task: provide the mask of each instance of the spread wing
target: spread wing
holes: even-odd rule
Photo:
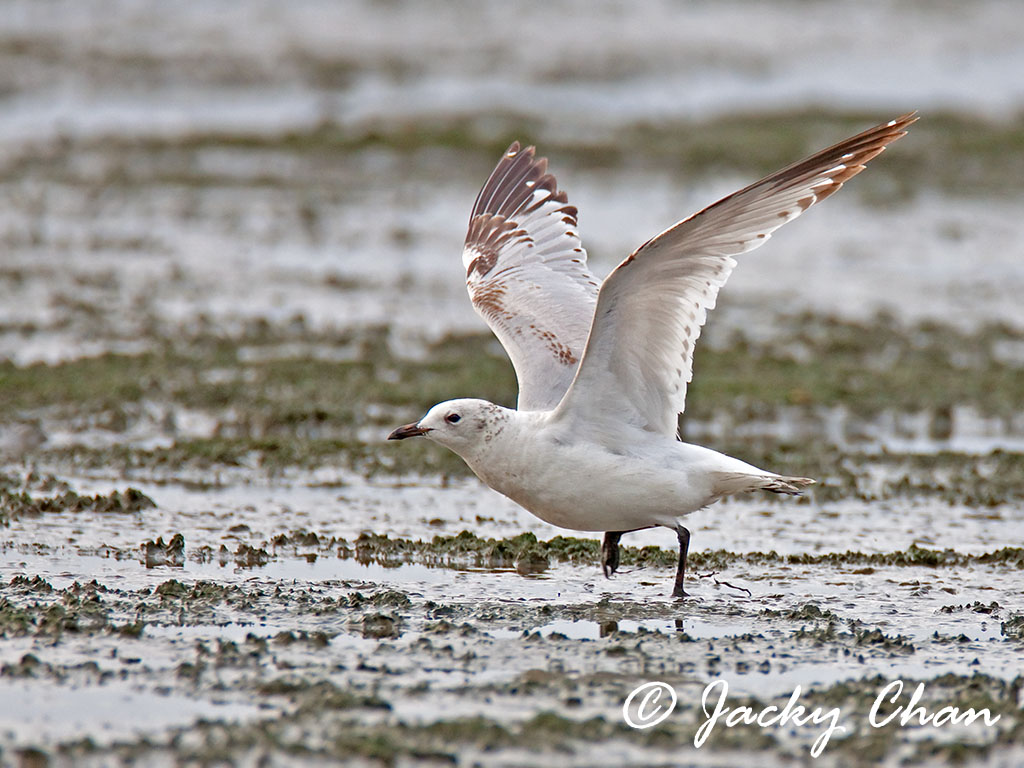
[[[516,372],[519,387],[518,406],[520,410],[551,410],[559,403],[572,381],[588,337],[598,295],[598,282],[590,272],[577,230],[577,209],[567,203],[567,197],[548,170],[546,158],[536,158],[533,146],[521,151],[518,141],[509,147],[478,195],[473,208],[463,254],[467,286],[474,308],[483,317],[508,353]]]
[[[694,346],[702,327],[736,261],[731,257],[760,247],[771,233],[838,189],[890,143],[906,134],[904,129],[917,119],[913,112],[863,132],[773,174],[721,200],[653,238],[627,257],[602,284],[587,347],[575,379],[555,415],[588,424],[599,434],[630,424],[655,432],[676,435],[678,414],[684,410],[687,385],[691,379]]]

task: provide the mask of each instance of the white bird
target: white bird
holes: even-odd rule
[[[690,536],[682,517],[731,494],[760,490],[794,495],[814,480],[776,474],[678,438],[678,415],[683,412],[696,339],[735,263],[734,256],[760,247],[776,229],[835,192],[918,118],[911,112],[852,137],[766,177],[679,222],[640,246],[614,269],[601,285],[589,271],[577,228],[577,212],[533,149],[513,142],[484,185],[472,210],[463,256],[471,302],[502,343],[515,368],[519,389],[517,410],[476,399],[457,399],[435,405],[420,421],[394,429],[388,439],[424,436],[456,452],[483,482],[550,524],[573,530],[606,532],[602,549],[606,577],[619,566],[618,541],[623,533],[661,525],[677,531],[679,556],[673,596],[682,597]]]

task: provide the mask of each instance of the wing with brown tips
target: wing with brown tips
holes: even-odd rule
[[[473,208],[463,254],[467,286],[473,305],[501,342],[514,365],[519,385],[519,410],[550,410],[558,404],[574,376],[587,339],[597,299],[598,283],[589,270],[577,230],[577,209],[568,204],[566,194],[558,189],[555,177],[547,172],[547,159],[536,157],[533,146],[522,150],[517,142],[510,146],[481,190]]]
[[[775,230],[834,193],[889,144],[901,137],[916,118],[913,112],[870,129],[770,175],[683,220],[641,246],[611,273],[602,285],[587,346],[575,379],[558,409],[560,416],[588,423],[596,430],[614,430],[625,422],[652,431],[675,435],[678,416],[684,409],[687,386],[692,378],[693,348],[709,311],[736,263],[733,256],[761,247]]]

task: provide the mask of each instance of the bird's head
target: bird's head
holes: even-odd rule
[[[431,408],[419,421],[399,427],[389,434],[388,440],[398,440],[412,437],[423,436],[454,451],[464,458],[485,442],[487,436],[500,430],[500,423],[506,419],[508,411],[487,401],[475,399],[458,399],[440,403]]]

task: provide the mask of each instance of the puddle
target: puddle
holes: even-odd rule
[[[355,560],[332,557],[318,557],[314,562],[301,557],[292,558],[286,557],[273,560],[264,565],[245,568],[230,564],[219,568],[234,568],[236,575],[246,574],[269,580],[295,580],[307,582],[319,582],[345,580],[370,582],[395,586],[422,584],[436,584],[450,581],[450,574],[446,574],[444,569],[415,564],[382,565],[377,563],[361,563]],[[200,571],[205,578],[209,578],[218,571],[205,568]],[[194,573],[196,569],[188,568]]]
[[[696,618],[680,618],[672,620],[649,619],[641,620],[624,619],[600,623],[595,621],[581,620],[568,621],[564,620],[554,621],[529,631],[538,632],[544,637],[549,637],[553,634],[560,634],[572,639],[596,640],[617,633],[636,633],[641,630],[648,632],[657,632],[669,636],[677,634],[685,635],[692,639],[725,638],[757,631],[756,626],[750,622],[718,623]]]
[[[447,569],[411,564],[385,566],[374,563],[362,564],[354,560],[322,557],[312,562],[300,557],[289,557],[272,560],[261,566],[240,566],[231,561],[222,565],[216,562],[201,563],[187,559],[182,567],[166,566],[146,567],[140,560],[86,555],[70,555],[64,552],[50,556],[17,554],[9,557],[0,566],[0,578],[8,580],[18,575],[38,576],[47,580],[55,589],[63,589],[75,582],[85,582],[95,579],[109,586],[125,589],[155,586],[169,579],[192,581],[204,579],[227,583],[244,583],[250,581],[297,581],[314,583],[348,581],[410,586],[421,583],[430,584],[447,583],[458,577]],[[74,564],[73,572],[67,567]]]
[[[187,725],[199,718],[232,721],[274,716],[259,706],[228,699],[196,698],[175,694],[159,694],[116,682],[74,687],[37,681],[21,682],[0,679],[0,732],[9,743],[44,743],[88,738],[98,745],[106,745],[118,740],[133,739],[158,729]]]
[[[362,564],[354,560],[323,556],[312,563],[301,557],[275,559],[262,566],[242,567],[230,562],[224,565],[213,562],[199,563],[188,559],[183,567],[163,566],[148,568],[138,560],[86,555],[61,553],[52,555],[17,554],[8,556],[0,565],[0,580],[8,581],[17,576],[45,578],[56,590],[95,580],[109,587],[130,590],[155,587],[171,579],[187,583],[208,579],[223,584],[286,584],[361,587],[389,587],[438,600],[491,598],[516,600],[529,599],[564,599],[574,595],[592,595],[596,574],[563,567],[548,574],[522,576],[513,569],[458,569],[411,564],[384,566],[376,563]],[[611,593],[629,589],[628,584],[610,588]]]
[[[146,635],[155,638],[165,638],[179,640],[207,639],[212,637],[237,643],[243,642],[250,636],[269,638],[291,629],[282,625],[225,623],[213,625],[182,626],[151,624],[147,625],[144,630]]]
[[[722,411],[706,422],[692,418],[686,421],[686,440],[707,443],[765,440],[786,444],[817,441],[824,437],[829,444],[848,451],[882,457],[887,454],[935,455],[944,452],[981,456],[997,451],[1024,452],[1024,419],[1017,417],[987,417],[971,405],[961,405],[951,408],[948,413],[886,411],[870,416],[851,412],[849,408],[840,405],[829,407],[779,407],[771,418],[739,416]]]
[[[608,719],[615,717],[629,688],[664,675],[689,681],[728,680],[733,695],[786,696],[796,686],[819,689],[872,677],[916,679],[987,674],[999,679],[1015,676],[1019,648],[998,630],[1011,609],[1001,606],[976,613],[973,604],[1013,606],[1018,590],[1016,575],[996,566],[961,568],[876,568],[854,575],[829,566],[773,566],[770,571],[740,564],[728,580],[751,586],[752,598],[699,578],[692,587],[696,598],[680,603],[667,598],[670,569],[633,570],[607,582],[596,569],[556,564],[543,579],[521,577],[513,571],[458,570],[411,565],[388,568],[329,558],[287,557],[253,570],[188,561],[184,568],[146,568],[137,561],[62,553],[54,557],[18,554],[0,564],[0,584],[10,584],[14,574],[43,575],[57,591],[93,578],[109,589],[151,588],[172,579],[238,586],[230,601],[192,606],[187,598],[150,596],[153,614],[141,610],[136,593],[101,594],[114,626],[146,617],[139,637],[126,640],[113,635],[64,632],[58,646],[37,635],[4,640],[0,662],[13,665],[30,653],[57,671],[95,659],[103,672],[124,676],[102,686],[4,679],[0,696],[24,702],[20,710],[0,710],[0,729],[15,743],[65,739],[94,730],[102,744],[201,719],[250,723],[317,692],[325,680],[345,691],[373,690],[407,721],[427,727],[436,722],[441,701],[447,717],[492,717],[508,726],[529,722],[540,708]],[[364,725],[383,721],[372,709],[351,715]],[[61,595],[11,595],[16,601],[62,600]],[[814,634],[829,626],[833,613],[837,636],[823,639]],[[855,633],[876,628],[883,634],[859,643]],[[252,697],[255,684],[272,693]],[[149,717],[149,710],[163,706],[165,714]]]

